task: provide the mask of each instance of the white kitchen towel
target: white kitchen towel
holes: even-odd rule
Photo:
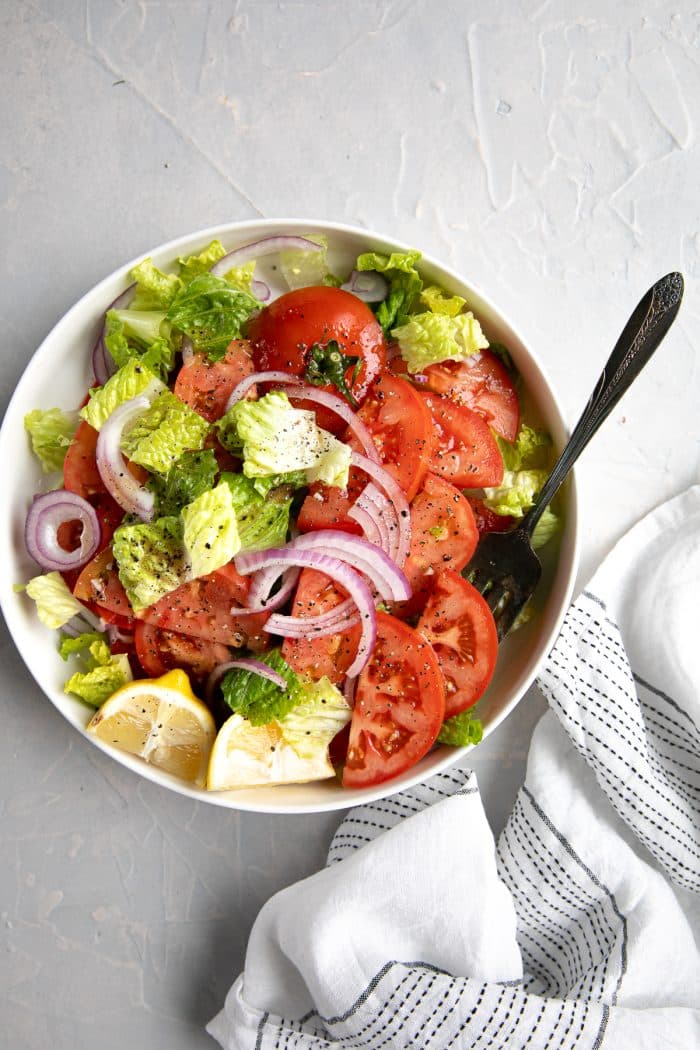
[[[650,514],[619,543],[571,609],[538,683],[552,707],[535,730],[524,784],[497,846],[488,827],[473,773],[455,769],[411,790],[349,812],[334,836],[326,869],[274,896],[261,911],[251,934],[244,969],[208,1030],[227,1050],[444,1048],[578,1050],[698,1050],[700,1041],[700,485]]]

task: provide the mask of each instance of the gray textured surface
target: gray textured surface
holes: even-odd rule
[[[166,239],[213,223],[262,215],[316,216],[372,226],[433,252],[484,288],[539,350],[573,422],[629,310],[655,277],[677,267],[687,275],[686,303],[671,339],[589,449],[578,474],[584,516],[582,581],[620,534],[645,511],[698,479],[700,381],[693,344],[700,270],[699,106],[700,92],[700,18],[692,2],[616,3],[533,2],[244,2],[0,0],[0,36],[6,52],[1,70],[0,249],[2,253],[0,395],[3,409],[33,349],[73,301],[116,265]],[[3,629],[1,638],[0,831],[0,1046],[64,1050],[212,1046],[202,1029],[242,964],[246,936],[257,910],[272,892],[320,865],[338,816],[269,818],[194,805],[136,777],[87,745],[40,696]],[[489,815],[498,829],[515,793],[541,701],[534,691],[474,758]]]

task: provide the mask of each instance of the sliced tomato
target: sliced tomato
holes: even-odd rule
[[[75,597],[92,604],[102,617],[121,626],[129,626],[133,621],[133,611],[128,598],[119,578],[111,547],[107,547],[93,557],[82,570],[73,589]]]
[[[82,419],[77,428],[75,434],[66,452],[63,471],[64,477],[64,488],[86,499],[95,493],[105,493],[105,488],[97,468],[96,457],[96,447],[99,432]]]
[[[309,351],[314,344],[324,345],[335,340],[344,356],[358,358],[360,366],[356,376],[354,366],[347,369],[345,379],[357,404],[363,401],[371,385],[383,370],[386,356],[386,347],[382,329],[368,306],[351,293],[332,287],[310,286],[285,293],[264,309],[249,325],[249,334],[254,346],[253,357],[258,370],[281,370],[301,377],[305,373]],[[335,414],[316,408],[319,425],[339,434],[344,427]],[[321,388],[339,394],[334,385]]]
[[[517,393],[506,368],[493,352],[485,350],[471,356],[464,362],[442,362],[425,369],[429,389],[446,396],[479,413],[499,435],[509,441],[515,441],[519,426],[519,405]]]
[[[100,553],[110,545],[114,531],[120,524],[124,516],[124,510],[106,493],[95,493],[90,497],[90,501],[95,508],[98,518],[100,529],[99,543],[96,554]],[[60,526],[57,535],[58,543],[67,551],[75,550],[79,546],[81,531],[80,525],[76,522],[66,522]],[[82,569],[62,571],[62,576],[72,591],[80,577]]]
[[[461,488],[477,488],[497,486],[502,482],[504,470],[503,461],[495,439],[487,423],[478,413],[437,394],[421,393],[421,397],[431,413],[437,442],[435,449],[430,461],[430,470]]]
[[[493,511],[481,500],[474,497],[468,497],[469,502],[473,511],[478,531],[480,536],[489,532],[503,532],[508,531],[514,526],[516,519],[510,515],[503,515],[497,514]]]
[[[437,738],[445,713],[445,692],[437,658],[430,645],[414,630],[391,615],[377,613],[377,640],[370,660],[358,678],[350,732],[350,739],[343,774],[343,785],[351,788],[371,786],[395,777],[409,769],[425,755]]]
[[[407,381],[386,372],[374,385],[358,414],[369,429],[385,468],[397,481],[410,501],[419,489],[426,475],[434,445],[434,429],[430,412],[421,397]],[[346,493],[337,488],[321,485],[314,486],[301,507],[297,524],[302,532],[323,528],[338,528],[357,533],[362,530],[346,515],[368,479],[363,472],[352,468]],[[351,432],[344,435],[344,440],[358,451],[362,449]]]
[[[268,647],[268,636],[262,629],[270,613],[233,615],[230,609],[244,607],[250,586],[250,579],[240,575],[232,564],[228,564],[207,575],[184,584],[138,614],[138,619],[165,630],[200,638],[235,648],[248,647],[257,652]]]
[[[282,648],[283,657],[295,671],[307,674],[316,681],[325,675],[335,684],[343,678],[356,653],[361,631],[359,625],[344,633],[325,637],[311,637],[300,639],[285,638]],[[311,569],[304,569],[300,576],[291,613],[294,617],[307,618],[319,615],[335,607],[348,596],[324,574]]]
[[[185,635],[172,631],[163,630],[146,623],[139,621],[136,626],[134,639],[137,657],[144,671],[151,677],[159,677],[174,668],[180,668],[188,672],[193,679],[204,679],[215,667],[230,660],[230,650],[224,645],[204,639]]]
[[[393,609],[394,614],[402,618],[411,617],[422,610],[429,594],[434,573],[448,566],[460,571],[472,557],[478,541],[478,533],[473,512],[467,499],[457,488],[435,474],[428,473],[422,489],[411,503],[411,547],[403,570],[413,590],[412,597],[404,602],[396,603]]]
[[[175,395],[208,421],[214,422],[223,416],[230,395],[236,385],[254,371],[254,364],[250,352],[251,346],[247,340],[234,340],[229,346],[224,357],[216,362],[210,362],[204,353],[196,353],[189,364],[184,365],[178,373],[174,387]]]
[[[498,651],[498,636],[493,616],[485,600],[473,586],[455,571],[446,569],[435,575],[432,591],[416,629],[430,644],[435,651],[445,683],[445,718],[450,717],[472,706],[483,694],[494,672]]]

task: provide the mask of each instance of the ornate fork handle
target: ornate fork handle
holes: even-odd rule
[[[541,491],[535,504],[521,522],[518,531],[531,534],[542,513],[555,494],[585,447],[656,350],[676,317],[682,299],[684,284],[682,274],[673,271],[657,281],[641,300],[623,330],[605,366],[593,392],[569,440]]]

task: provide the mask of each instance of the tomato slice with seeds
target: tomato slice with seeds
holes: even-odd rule
[[[445,683],[445,719],[474,705],[483,694],[494,672],[498,651],[498,637],[493,615],[482,595],[467,581],[455,571],[446,568],[435,575],[432,591],[416,628],[417,632],[429,642],[435,652]]]
[[[445,713],[445,690],[437,658],[430,645],[415,631],[393,616],[377,613],[377,637],[372,656],[357,680],[349,742],[342,780],[344,786],[352,788],[368,787],[400,775],[420,760],[432,746],[438,735]]]
[[[74,596],[91,604],[103,618],[124,626],[131,624],[134,614],[128,598],[119,578],[111,547],[108,546],[100,552],[83,568],[73,589]]]
[[[204,353],[194,353],[192,360],[179,370],[173,390],[176,396],[209,422],[214,422],[223,416],[230,394],[240,381],[253,373],[254,367],[251,351],[251,344],[246,340],[234,340],[229,346],[224,357],[218,361],[212,363]]]
[[[345,633],[322,637],[308,637],[301,639],[285,638],[282,648],[282,656],[296,672],[307,674],[316,681],[326,675],[334,684],[341,681],[355,656],[362,629],[357,625]],[[290,615],[303,618],[321,615],[335,607],[348,596],[326,575],[313,569],[304,569],[300,576]]]
[[[145,673],[152,677],[159,677],[174,668],[182,668],[194,679],[199,680],[206,678],[215,667],[231,659],[230,650],[224,645],[205,639],[161,629],[145,622],[138,621],[135,628],[134,643],[138,660]]]
[[[503,461],[495,439],[487,423],[479,414],[440,395],[421,392],[421,397],[431,413],[435,431],[437,444],[430,461],[430,470],[461,488],[477,488],[497,486],[502,482],[504,470]]]
[[[473,511],[478,531],[480,536],[490,532],[505,532],[510,530],[515,524],[516,520],[513,516],[497,514],[493,511],[481,500],[474,497],[468,497],[469,503]]]
[[[465,362],[454,362],[446,361],[426,368],[427,384],[429,389],[439,394],[448,396],[457,402],[479,413],[500,436],[509,441],[515,441],[519,426],[519,406],[517,392],[505,367],[493,352],[485,350],[471,356]]]

